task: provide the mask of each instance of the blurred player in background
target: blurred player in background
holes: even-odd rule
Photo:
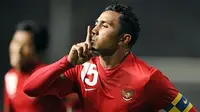
[[[75,93],[70,93],[72,94],[68,94],[65,98],[65,100],[67,111],[68,112],[82,112],[82,105],[77,94]]]
[[[40,55],[44,52],[48,44],[49,36],[48,38],[48,33],[46,28],[40,25],[39,25],[32,21],[23,21],[17,25],[12,39],[9,47],[10,65],[13,67],[6,73],[5,78],[4,99],[4,112],[66,112],[65,104],[64,103],[61,99],[54,95],[40,96],[36,98],[27,96],[23,91],[23,85],[25,80],[30,76],[33,71],[39,68],[44,66],[40,59]]]
[[[150,66],[140,59],[135,56],[131,51],[131,49],[139,37],[139,30],[140,32],[139,21],[131,7],[121,4],[112,4],[106,8],[96,20],[95,27],[91,30],[89,25],[88,28],[86,41],[73,45],[69,53],[58,61],[42,68],[34,72],[29,79],[25,82],[24,91],[28,96],[38,96],[51,94],[61,97],[73,92],[77,92],[81,100],[84,107],[83,112],[157,112],[162,109],[171,112],[197,112],[194,106],[177,90],[163,73],[156,68]]]

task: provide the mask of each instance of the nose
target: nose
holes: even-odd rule
[[[92,30],[92,35],[98,35],[99,33],[99,26],[97,24]]]

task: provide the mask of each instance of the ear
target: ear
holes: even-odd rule
[[[128,45],[128,44],[130,41],[132,37],[130,34],[123,34],[120,38],[119,43],[118,44],[123,46],[124,45]]]

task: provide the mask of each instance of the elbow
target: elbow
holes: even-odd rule
[[[23,90],[23,92],[27,95],[31,97],[37,97],[41,95],[41,94],[38,90],[26,87],[24,87]]]

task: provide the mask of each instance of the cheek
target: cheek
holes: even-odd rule
[[[11,43],[9,47],[9,52],[11,53],[15,53],[20,52],[20,46],[14,43]]]
[[[108,30],[103,30],[99,31],[99,37],[102,38],[108,38],[114,33],[112,31]]]
[[[116,38],[117,36],[115,32],[113,31],[107,30],[109,31],[103,31],[99,32],[99,36],[98,41],[102,41],[100,42],[107,44],[105,43],[109,43],[109,45],[113,44],[117,42]]]
[[[11,60],[18,60],[20,57],[20,46],[16,45],[18,44],[12,43],[11,43],[9,47],[9,55]]]
[[[12,67],[15,67],[19,65],[20,63],[21,57],[20,53],[19,46],[13,43],[11,43],[9,47],[9,53],[10,63]]]
[[[24,46],[23,50],[22,48],[22,53],[24,57],[29,57],[33,55],[33,51],[32,47],[28,46]]]

